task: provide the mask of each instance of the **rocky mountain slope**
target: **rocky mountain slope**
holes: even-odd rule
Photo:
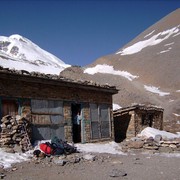
[[[134,103],[148,104],[152,104],[163,107],[165,109],[164,114],[164,129],[171,131],[180,131],[180,54],[180,9],[177,10],[168,15],[147,29],[126,45],[113,54],[98,58],[98,59],[91,64],[83,68],[77,67],[70,67],[61,72],[61,75],[71,78],[92,80],[103,84],[108,83],[115,86],[119,89],[119,93],[115,95],[113,101],[117,104],[122,107],[128,106]]]

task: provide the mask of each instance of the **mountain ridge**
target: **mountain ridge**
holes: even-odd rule
[[[92,80],[101,83],[108,83],[115,86],[120,90],[118,94],[113,96],[113,102],[121,107],[125,107],[134,103],[145,104],[152,104],[164,108],[164,127],[169,131],[179,131],[180,127],[180,62],[179,58],[180,56],[180,8],[169,14],[151,26],[141,33],[131,41],[114,53],[99,58],[92,63],[80,69],[73,70],[74,67],[67,68],[60,74],[67,77]],[[138,78],[134,78],[130,81],[127,77],[124,76],[123,72],[124,72]]]

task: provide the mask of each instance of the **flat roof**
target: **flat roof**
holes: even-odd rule
[[[116,116],[117,116],[124,113],[132,111],[139,109],[141,110],[152,111],[159,111],[163,112],[165,110],[161,107],[160,107],[153,105],[136,104],[131,106],[121,108],[113,111],[113,115]]]
[[[69,87],[74,87],[84,89],[88,89],[92,90],[101,91],[107,92],[113,94],[117,94],[118,92],[118,88],[117,90],[115,86],[108,85],[110,84],[101,85],[95,82],[91,81],[74,80],[65,78],[61,76],[49,74],[47,74],[36,72],[30,72],[23,70],[12,70],[8,68],[4,68],[0,66],[0,77],[1,79],[4,78],[22,81],[35,82],[41,83],[44,84],[55,85]]]

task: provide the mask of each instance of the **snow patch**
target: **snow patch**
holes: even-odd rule
[[[173,113],[175,116],[180,117],[180,114],[174,113]]]
[[[175,37],[179,35],[180,35],[180,32],[176,34],[172,37]]]
[[[151,35],[156,31],[154,30],[145,36],[143,37],[145,38]]]
[[[162,154],[157,154],[161,156],[170,158],[175,157],[180,158],[180,153],[160,153]]]
[[[85,73],[93,75],[94,74],[99,73],[110,74],[122,76],[126,78],[131,81],[136,78],[138,78],[138,76],[133,75],[126,71],[124,71],[114,70],[114,67],[112,66],[106,65],[108,64],[105,64],[101,65],[97,65],[94,67],[85,69],[84,72]]]
[[[68,66],[57,67],[53,66],[37,65],[32,63],[26,62],[21,62],[8,59],[9,60],[1,59],[0,57],[0,65],[4,67],[5,68],[13,69],[18,70],[25,70],[29,72],[36,72],[48,74],[54,74],[59,75],[61,71],[63,71],[66,67],[70,67]]]
[[[165,96],[171,94],[168,92],[164,92],[160,91],[158,87],[150,86],[144,85],[144,87],[147,91],[157,94],[159,94],[159,96]]]
[[[124,153],[120,150],[120,146],[117,143],[113,142],[110,142],[106,143],[95,143],[79,144],[75,144],[75,145],[80,152],[96,153],[102,153],[117,154],[125,155],[125,153]]]
[[[113,102],[113,111],[118,109],[123,108],[117,104],[114,104]]]
[[[4,150],[0,148],[0,166],[1,166],[5,168],[9,168],[13,165],[11,164],[23,162],[24,161],[28,161],[32,156],[30,152],[22,153],[8,153],[4,151]]]
[[[169,46],[174,44],[174,42],[167,44],[163,45],[165,46]]]
[[[178,92],[180,92],[180,90],[175,91]]]
[[[175,34],[175,36],[178,32],[179,34],[179,27],[175,27],[170,29],[159,33],[146,40],[138,42],[118,52],[115,54],[128,55],[134,54],[139,52],[145,48],[147,47],[156,45],[167,39],[171,36]]]
[[[170,47],[166,50],[162,51],[156,54],[161,54],[167,52],[168,52],[173,48]]]
[[[155,138],[156,135],[161,135],[163,139],[167,139],[171,140],[169,139],[179,138],[180,136],[180,134],[175,134],[164,131],[159,130],[154,128],[148,127],[146,128],[142,131],[141,132],[138,136],[146,137],[147,138],[151,137]]]

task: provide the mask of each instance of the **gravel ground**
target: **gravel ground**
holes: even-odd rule
[[[130,153],[126,155],[99,154],[90,154],[94,157],[89,160],[83,159],[83,154],[81,153],[69,155],[65,158],[61,158],[60,162],[67,162],[65,163],[53,163],[60,158],[56,157],[46,158],[41,160],[37,160],[33,159],[29,162],[25,162],[13,165],[13,167],[9,169],[3,170],[1,168],[1,179],[10,180],[32,180],[36,179],[41,180],[108,180],[117,179],[140,180],[180,180],[180,154],[176,155],[171,154],[165,155],[159,154],[157,155],[149,153],[144,154],[142,153],[137,152],[133,153]],[[168,156],[173,155],[172,158]]]

